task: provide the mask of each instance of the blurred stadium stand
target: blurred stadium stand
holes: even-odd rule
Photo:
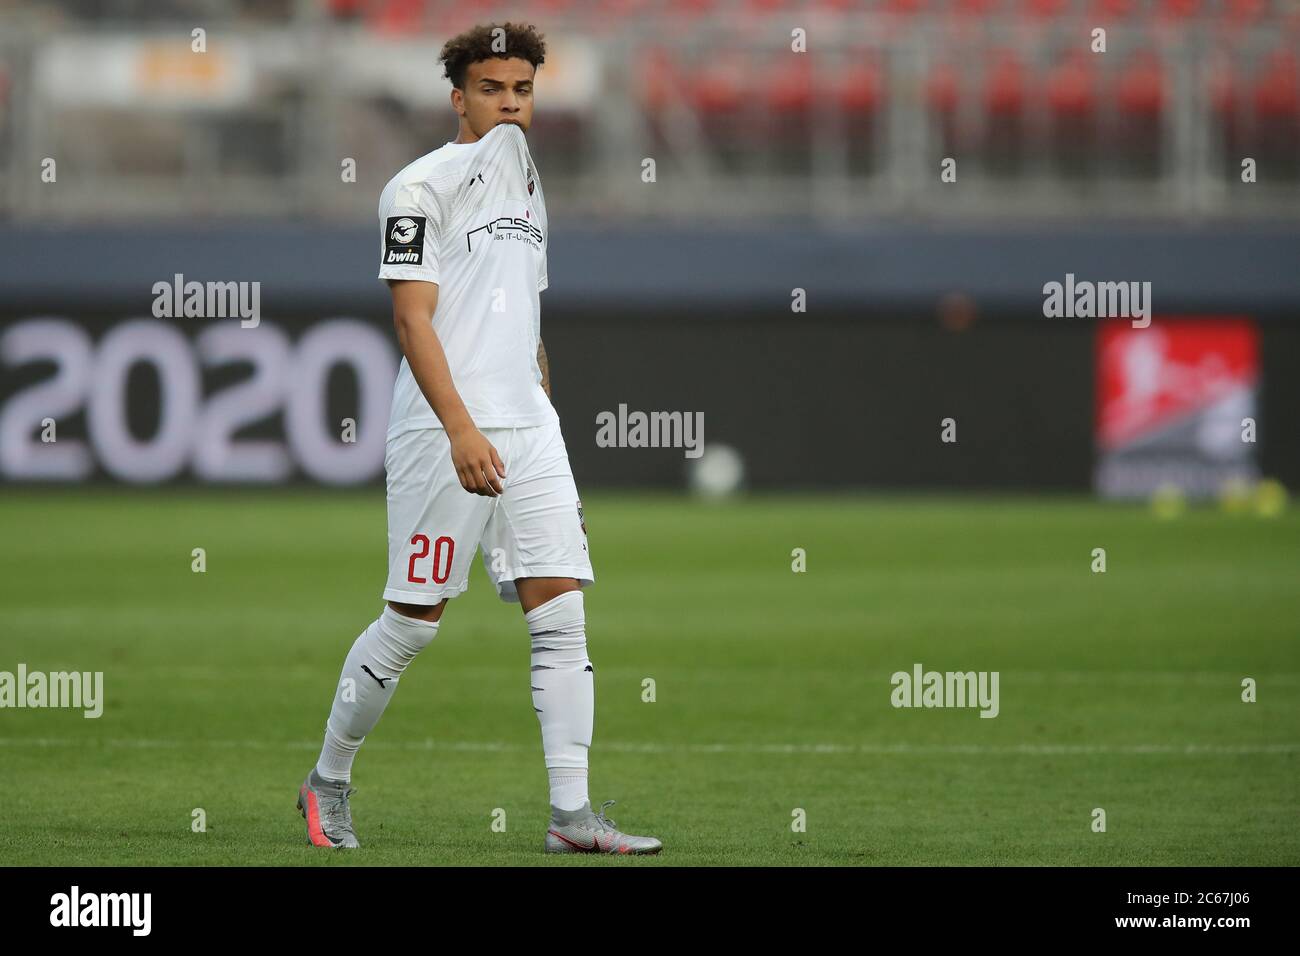
[[[1044,283],[1066,278],[1151,282],[1155,315],[1248,323],[1259,341],[1250,394],[1262,426],[1247,465],[1300,488],[1300,0],[540,0],[516,5],[463,0],[110,0],[0,3],[0,481],[382,481],[384,402],[398,360],[386,290],[375,277],[378,192],[397,169],[457,135],[436,55],[445,39],[473,23],[517,17],[538,24],[551,44],[529,144],[544,181],[553,230],[543,324],[569,449],[584,486],[682,486],[685,462],[679,448],[617,454],[593,443],[596,415],[618,407],[705,412],[707,439],[736,447],[756,489],[848,486],[1087,490],[1096,474],[1098,345],[1108,322],[1044,317]],[[257,281],[266,317],[259,332],[227,337],[232,321],[149,318],[154,284],[179,274],[196,281]],[[950,447],[936,440],[939,420],[960,414],[963,441]],[[346,416],[358,421],[358,446],[342,447],[335,432]],[[46,414],[59,420],[57,449],[37,438]],[[57,159],[57,186],[40,180],[44,159]],[[939,180],[944,158],[957,159],[957,183]],[[793,29],[806,29],[808,54],[791,52]],[[1107,29],[1107,53],[1090,52],[1095,27]],[[206,30],[207,53],[190,52],[195,28]],[[807,292],[807,312],[791,312],[793,289]],[[1258,182],[1241,181],[1244,158],[1256,161]],[[657,183],[642,182],[644,159],[655,159]]]
[[[0,162],[10,186],[0,194],[0,215],[18,219],[226,217],[360,221],[372,214],[376,192],[398,167],[455,136],[436,55],[444,39],[478,21],[515,17],[537,23],[553,48],[542,74],[533,146],[553,204],[590,220],[687,222],[779,217],[827,224],[870,217],[1294,216],[1300,209],[1300,4],[1294,0],[541,0],[510,4],[465,0],[192,0],[0,2]],[[17,187],[48,156],[60,158],[60,190]],[[956,156],[960,190],[938,182],[939,163]],[[1258,182],[1242,189],[1242,158],[1258,162]],[[640,180],[645,157],[656,160],[659,189]],[[190,30],[206,30],[207,53],[190,53]],[[1091,30],[1106,28],[1106,53],[1090,52]],[[791,52],[791,30],[805,29],[808,53]],[[341,182],[340,163],[356,160],[357,182]]]

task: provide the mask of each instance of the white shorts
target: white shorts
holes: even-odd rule
[[[448,435],[442,428],[416,429],[397,435],[386,443],[386,455],[389,570],[383,600],[430,606],[465,592],[475,551],[480,549],[487,572],[503,601],[518,601],[514,580],[523,577],[573,577],[584,587],[594,582],[582,509],[558,420],[538,426],[480,429],[502,458],[506,472],[501,496],[487,497],[465,491],[452,465]]]

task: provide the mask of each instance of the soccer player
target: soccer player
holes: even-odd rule
[[[476,548],[503,601],[520,601],[531,638],[531,688],[550,784],[551,822],[543,841],[546,852],[656,853],[660,840],[620,832],[602,811],[593,812],[588,796],[588,754],[594,722],[594,670],[587,654],[582,587],[594,582],[582,511],[550,389],[546,356],[540,336],[539,293],[547,287],[547,216],[541,185],[524,137],[533,119],[535,70],[544,63],[544,38],[531,27],[508,23],[476,27],[446,43],[439,57],[453,86],[451,103],[459,117],[459,137],[405,167],[388,183],[380,198],[381,264],[379,275],[391,288],[396,331],[404,357],[395,384],[386,448],[389,567],[382,614],[360,634],[345,659],[318,762],[300,788],[298,802],[312,845],[358,848],[348,803],[352,764],[361,744],[377,723],[407,666],[436,636],[447,600],[465,591]]]

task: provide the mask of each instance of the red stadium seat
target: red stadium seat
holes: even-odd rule
[[[755,102],[752,93],[761,91],[755,86],[768,71],[754,67],[747,55],[738,50],[713,51],[704,49],[699,62],[688,71],[683,84],[685,94],[698,116],[702,134],[715,162],[723,173],[739,172],[758,160],[772,158],[777,151],[757,152],[751,147],[754,141],[772,130],[786,139],[789,131],[780,128],[780,120],[791,118],[789,114],[768,113],[766,119],[755,115],[755,107],[761,112],[761,102]]]
[[[957,68],[947,59],[940,59],[932,68],[926,80],[925,99],[931,110],[942,114],[955,112],[959,101],[961,84]]]
[[[558,16],[572,12],[580,0],[529,0],[528,9],[529,16],[535,17]]]
[[[780,113],[803,112],[810,108],[812,100],[812,83],[811,54],[789,52],[779,54],[782,61],[768,73],[769,84],[765,93],[769,110]]]
[[[953,0],[950,11],[953,15],[959,17],[982,18],[996,13],[1004,0]]]
[[[1047,155],[1052,167],[1058,174],[1075,179],[1091,178],[1096,174],[1100,145],[1098,123],[1098,85],[1099,67],[1093,54],[1082,51],[1077,45],[1045,71],[1044,86],[1047,109]]]
[[[1297,55],[1290,50],[1279,50],[1271,55],[1256,81],[1253,92],[1253,96],[1256,114],[1262,119],[1286,121],[1300,118],[1300,69],[1297,65]]]
[[[662,47],[650,46],[642,49],[637,72],[640,99],[648,111],[657,112],[666,108],[673,98],[679,95],[681,86],[678,80],[678,69],[671,56]]]
[[[752,82],[744,59],[738,52],[715,54],[711,60],[695,70],[688,84],[689,93],[696,108],[705,113],[731,113],[741,107],[744,101],[743,92]]]
[[[1164,74],[1161,63],[1153,52],[1144,50],[1133,58],[1125,67],[1119,77],[1116,87],[1116,99],[1121,112],[1134,115],[1156,116],[1163,110],[1165,99],[1165,89]]]
[[[955,64],[963,61],[951,50],[937,50],[937,55],[929,68],[925,81],[923,94],[940,155],[946,156],[962,146],[962,130],[958,120],[962,89],[969,88]]]
[[[1025,66],[1019,56],[1007,48],[993,52],[985,61],[983,77],[979,89],[986,117],[981,125],[978,147],[981,151],[984,169],[991,175],[999,177],[1016,176],[1021,172],[1026,154],[1025,106],[1028,86]],[[958,126],[953,128],[958,136],[964,135]]]
[[[1221,114],[1235,112],[1240,81],[1228,59],[1224,59],[1214,63],[1210,68],[1207,80],[1207,94],[1213,110]]]
[[[1248,126],[1240,106],[1243,89],[1242,78],[1234,67],[1233,58],[1226,49],[1214,50],[1205,75],[1205,93],[1212,111],[1219,147],[1228,166],[1235,167],[1244,153],[1251,150],[1246,149]]]
[[[1049,70],[1046,85],[1046,92],[1049,109],[1056,115],[1075,117],[1090,114],[1095,111],[1097,99],[1097,76],[1095,68],[1087,57],[1091,55],[1075,51]]]
[[[652,4],[654,0],[594,0],[594,5],[591,9],[591,13],[597,25],[600,30],[607,30],[618,25],[619,21],[637,16],[646,11]]]
[[[377,30],[384,33],[399,34],[414,32],[420,28],[425,17],[426,0],[387,0],[371,12],[372,22]]]
[[[1252,23],[1260,19],[1268,8],[1268,0],[1223,0],[1223,17],[1238,24]]]
[[[1111,90],[1117,111],[1117,125],[1106,148],[1108,160],[1120,174],[1149,180],[1158,177],[1169,153],[1169,148],[1160,119],[1167,102],[1166,80],[1161,61],[1152,50],[1142,49],[1121,65]]]
[[[886,11],[897,16],[911,16],[921,12],[927,5],[927,0],[884,0],[883,6]]]
[[[1024,12],[1032,18],[1040,20],[1055,19],[1064,14],[1069,4],[1069,0],[1023,0]]]
[[[1273,52],[1257,75],[1251,91],[1255,115],[1248,155],[1257,157],[1261,169],[1268,170],[1267,176],[1270,181],[1296,183],[1300,178],[1300,68],[1295,51],[1288,46]]]
[[[1203,5],[1202,0],[1159,0],[1159,16],[1166,19],[1182,19],[1192,17],[1200,13]]]
[[[1135,0],[1092,0],[1091,7],[1091,13],[1096,16],[1106,18],[1112,21],[1126,18],[1134,13],[1136,5]]]
[[[760,74],[766,78],[767,84],[763,92],[767,115],[756,123],[747,123],[743,135],[747,138],[758,136],[765,147],[761,165],[769,171],[798,175],[806,174],[811,168],[812,150],[813,54],[779,51],[764,57],[761,62],[772,65]]]
[[[883,91],[883,79],[880,67],[874,58],[855,57],[855,61],[848,68],[837,74],[832,84],[832,91],[837,106],[842,112],[857,116],[876,112],[881,102]]]
[[[669,12],[694,17],[705,16],[714,10],[717,0],[671,0],[667,5]]]
[[[993,55],[988,65],[984,81],[983,94],[985,107],[990,113],[998,115],[1020,114],[1024,106],[1026,84],[1024,67],[1019,58],[1009,50],[1002,50]]]

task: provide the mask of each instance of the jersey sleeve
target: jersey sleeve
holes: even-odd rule
[[[418,181],[397,186],[391,197],[385,196],[379,210],[381,260],[379,279],[411,279],[438,283],[440,279],[438,253],[442,222],[436,191],[429,182]]]

